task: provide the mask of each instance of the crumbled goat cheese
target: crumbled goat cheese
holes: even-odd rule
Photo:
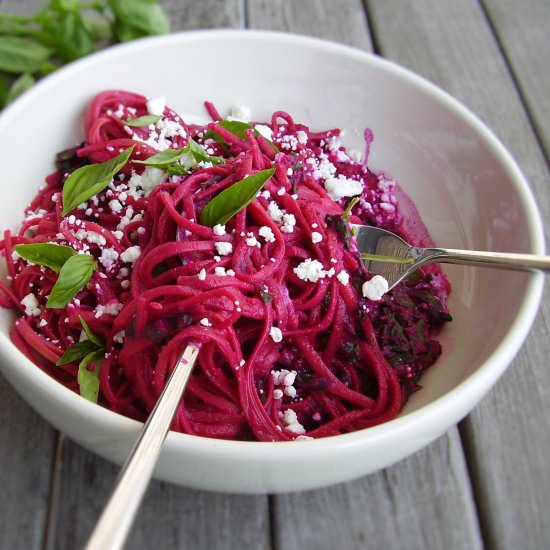
[[[363,188],[361,182],[355,180],[344,178],[328,178],[325,182],[325,188],[330,197],[335,201],[337,201],[344,197],[350,197],[362,194]]]
[[[21,303],[25,308],[25,314],[29,316],[36,316],[40,315],[41,311],[39,305],[38,299],[33,293],[29,293],[21,299]]]
[[[321,233],[314,231],[313,233],[312,231],[311,239],[314,244],[321,242],[323,238],[321,234]]]
[[[269,226],[261,226],[258,231],[259,235],[265,239],[265,241],[270,243],[275,242],[275,239],[274,234],[272,230]]]
[[[259,124],[254,127],[257,132],[261,135],[268,140],[272,141],[273,133],[272,129],[269,126],[265,125]]]
[[[303,434],[307,431],[305,429],[298,421],[296,413],[291,409],[286,409],[283,414],[283,421],[287,429],[292,432],[298,434]]]
[[[238,106],[233,106],[230,111],[230,113],[227,118],[229,120],[234,120],[249,123],[252,118],[251,111],[249,107],[245,105]]]
[[[300,130],[296,133],[296,137],[298,141],[300,144],[304,144],[307,143],[308,137],[306,132],[302,130]]]
[[[221,236],[226,234],[226,229],[225,225],[217,224],[215,226],[214,224],[213,230],[214,234],[218,236]]]
[[[112,302],[104,305],[97,305],[95,309],[95,315],[94,313],[95,318],[99,318],[105,314],[108,314],[114,316],[118,315],[122,308],[123,304],[116,302]]]
[[[140,188],[143,192],[145,196],[148,196],[154,187],[161,183],[165,180],[166,176],[165,172],[157,167],[147,166],[141,175],[134,172],[129,180],[130,194],[134,196],[134,198],[140,198],[139,193],[136,188]]]
[[[123,262],[130,263],[134,263],[139,257],[141,253],[141,247],[137,245],[125,249],[125,251],[120,254],[120,258]]]
[[[105,267],[107,271],[111,270],[114,265],[116,265],[116,261],[119,256],[118,252],[113,248],[104,248],[99,258],[99,262]]]
[[[253,236],[251,237],[246,238],[246,244],[250,247],[254,247],[258,246],[259,247],[261,246],[256,237]]]
[[[277,195],[279,196],[283,196],[286,192],[285,188],[283,187],[282,187],[277,191]]]
[[[109,206],[112,212],[117,213],[119,213],[122,209],[123,208],[122,205],[119,200],[115,199],[114,199],[110,201],[109,202]]]
[[[227,275],[225,267],[219,266],[214,268],[214,274],[217,276],[221,276],[225,277]]]
[[[283,338],[281,329],[277,327],[271,327],[270,332],[270,337],[271,337],[273,341],[277,343],[282,341]]]
[[[215,242],[215,247],[217,251],[220,256],[224,256],[229,254],[232,252],[233,248],[232,249],[232,244],[228,242]]]
[[[295,398],[297,394],[297,391],[295,387],[291,385],[287,386],[285,386],[284,390],[284,394],[291,398]]]
[[[363,296],[370,300],[375,301],[379,301],[386,292],[388,291],[389,287],[387,280],[383,276],[379,275],[376,275],[369,280],[362,284],[362,292]]]
[[[276,399],[281,399],[283,396],[283,391],[279,389],[275,389],[273,392],[273,398]]]
[[[362,161],[362,154],[360,151],[352,149],[347,151],[348,155],[353,161],[358,163]]]
[[[187,137],[187,134],[182,126],[178,123],[174,121],[170,120],[161,120],[156,123],[155,127],[159,130],[161,134],[168,138],[179,136],[184,138]]]
[[[45,319],[41,319],[41,321],[39,323],[39,327],[43,327],[48,325],[48,321]]]
[[[199,273],[198,275],[198,279],[201,280],[205,280],[206,278],[206,272],[205,268],[202,268]]]
[[[327,277],[327,272],[323,269],[323,265],[320,261],[309,258],[302,262],[296,267],[293,270],[297,277],[305,281],[316,282],[321,279]]]
[[[126,336],[125,330],[122,330],[118,332],[113,336],[113,340],[115,343],[119,343],[122,344]]]
[[[155,98],[149,98],[146,103],[147,112],[151,115],[162,116],[164,112],[166,106],[166,102],[164,97],[159,97]]]
[[[212,325],[212,324],[208,318],[202,318],[199,322],[202,326],[209,327],[213,326]]]
[[[283,219],[284,211],[280,209],[276,202],[272,201],[271,201],[268,206],[267,211],[268,209],[268,214],[271,218],[274,221],[279,222]]]
[[[291,233],[294,231],[294,227],[296,224],[296,219],[294,215],[292,214],[285,213],[282,217],[283,224],[281,227],[281,231],[287,233]]]
[[[350,276],[346,271],[343,270],[338,273],[336,277],[338,280],[342,285],[347,286],[349,282]]]

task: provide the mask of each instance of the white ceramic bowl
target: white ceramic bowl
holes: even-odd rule
[[[0,116],[2,184],[0,188],[0,217],[2,227],[16,228],[24,208],[53,167],[53,154],[82,140],[82,113],[94,94],[108,88],[126,89],[152,96],[164,95],[177,112],[203,113],[202,100],[211,99],[223,113],[233,104],[249,105],[258,120],[281,108],[317,130],[336,126],[346,130],[345,144],[362,149],[362,132],[367,126],[375,132],[370,165],[393,175],[414,200],[438,245],[502,251],[544,252],[541,222],[527,184],[508,152],[476,117],[445,93],[419,77],[383,59],[336,44],[298,36],[262,32],[216,31],[175,34],[115,47],[68,66],[42,81]],[[491,270],[455,267],[447,269],[454,288],[450,305],[454,320],[442,333],[443,356],[422,380],[423,390],[414,394],[397,419],[367,430],[318,440],[288,443],[263,443],[226,441],[169,433],[155,476],[194,488],[245,493],[279,492],[314,488],[358,477],[394,463],[428,444],[467,414],[500,377],[528,333],[541,297],[542,276]],[[64,388],[25,358],[10,342],[7,333],[14,318],[6,311],[0,311],[0,355],[3,374],[34,409],[65,433],[92,451],[120,463],[128,453],[141,425],[93,404]]]

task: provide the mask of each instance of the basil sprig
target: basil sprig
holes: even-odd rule
[[[97,267],[97,263],[92,256],[85,254],[76,254],[68,259],[62,266],[57,280],[47,300],[46,307],[51,308],[64,308],[81,289],[88,283]]]
[[[162,116],[158,115],[146,115],[133,119],[129,118],[122,122],[127,126],[136,127],[145,127],[151,125],[149,124],[154,124],[162,119]]]
[[[60,245],[53,243],[31,243],[29,244],[21,244],[15,246],[15,251],[26,260],[34,264],[42,265],[48,267],[54,271],[59,273],[65,262],[71,257],[77,254],[75,250],[68,246]]]
[[[200,223],[207,226],[212,227],[218,224],[224,225],[236,214],[250,204],[265,184],[274,173],[274,167],[266,170],[260,171],[245,178],[227,188],[214,197],[210,202],[206,204],[200,215]]]
[[[63,206],[62,215],[65,216],[80,204],[86,201],[106,188],[111,182],[113,178],[126,164],[132,153],[134,146],[131,146],[115,157],[102,163],[87,165],[81,167],[72,172],[63,185]]]
[[[97,267],[97,263],[92,256],[85,254],[79,254],[70,247],[53,243],[30,243],[15,246],[15,251],[22,257],[32,263],[48,267],[59,274],[46,303],[46,308],[64,308],[80,290],[86,286]]]
[[[80,360],[77,378],[81,396],[97,404],[99,390],[99,370],[103,359],[105,355],[105,346],[101,338],[96,335],[92,332],[81,315],[79,319],[87,338],[79,342],[68,348],[56,363],[57,366],[68,364]],[[89,364],[95,364],[93,371],[88,369]]]
[[[160,152],[142,161],[135,161],[133,162],[160,168],[174,174],[183,174],[187,173],[189,169],[193,167],[199,162],[210,162],[215,165],[223,163],[225,159],[221,157],[213,156],[208,155],[204,149],[196,142],[192,139],[190,139],[187,146],[181,149],[168,149]]]
[[[48,73],[58,68],[58,66],[89,54],[97,48],[116,41],[126,41],[145,36],[169,33],[169,22],[157,0],[95,0],[88,2],[77,0],[50,0],[34,15],[23,15],[0,12],[0,107],[13,100],[35,77]],[[23,81],[14,80],[12,75],[27,75]],[[10,74],[9,79],[2,72]],[[92,9],[95,13],[89,14]]]
[[[246,139],[246,130],[253,130],[254,137],[256,138],[261,134],[248,123],[236,120],[223,120],[217,122],[220,126],[242,139]],[[205,137],[213,139],[219,143],[225,143],[225,139],[213,130],[208,130]],[[276,153],[278,149],[269,139],[265,138]]]

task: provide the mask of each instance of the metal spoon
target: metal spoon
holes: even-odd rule
[[[179,359],[161,395],[143,428],[138,439],[120,472],[114,489],[86,545],[86,550],[118,550],[123,546],[153,472],[156,463],[176,410],[199,352],[199,347],[193,344],[189,344]]]
[[[439,248],[426,248],[414,247],[397,235],[389,231],[370,226],[351,224],[352,235],[356,237],[356,244],[366,269],[373,274],[382,276],[388,281],[389,290],[420,267],[432,263],[448,263],[488,267],[511,270],[532,271],[541,270],[550,272],[550,256],[512,253],[502,253]]]

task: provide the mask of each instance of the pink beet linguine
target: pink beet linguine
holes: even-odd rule
[[[449,317],[446,302],[450,286],[438,267],[422,271],[386,294],[383,281],[366,272],[349,236],[349,223],[365,223],[392,230],[419,246],[432,244],[412,202],[388,176],[371,172],[359,153],[343,148],[338,128],[315,133],[280,110],[267,122],[251,122],[247,108],[239,108],[224,120],[211,103],[204,103],[213,122],[179,115],[164,104],[164,100],[122,91],[105,91],[92,100],[85,115],[85,142],[56,156],[56,168],[26,210],[24,222],[15,234],[6,230],[0,245],[7,263],[7,282],[0,282],[0,305],[17,311],[10,338],[25,355],[62,384],[109,409],[142,420],[151,411],[177,359],[189,341],[201,342],[200,356],[174,420],[173,429],[200,436],[244,440],[280,441],[331,436],[372,426],[394,418],[417,386],[421,373],[438,359],[442,349],[435,337]]]

